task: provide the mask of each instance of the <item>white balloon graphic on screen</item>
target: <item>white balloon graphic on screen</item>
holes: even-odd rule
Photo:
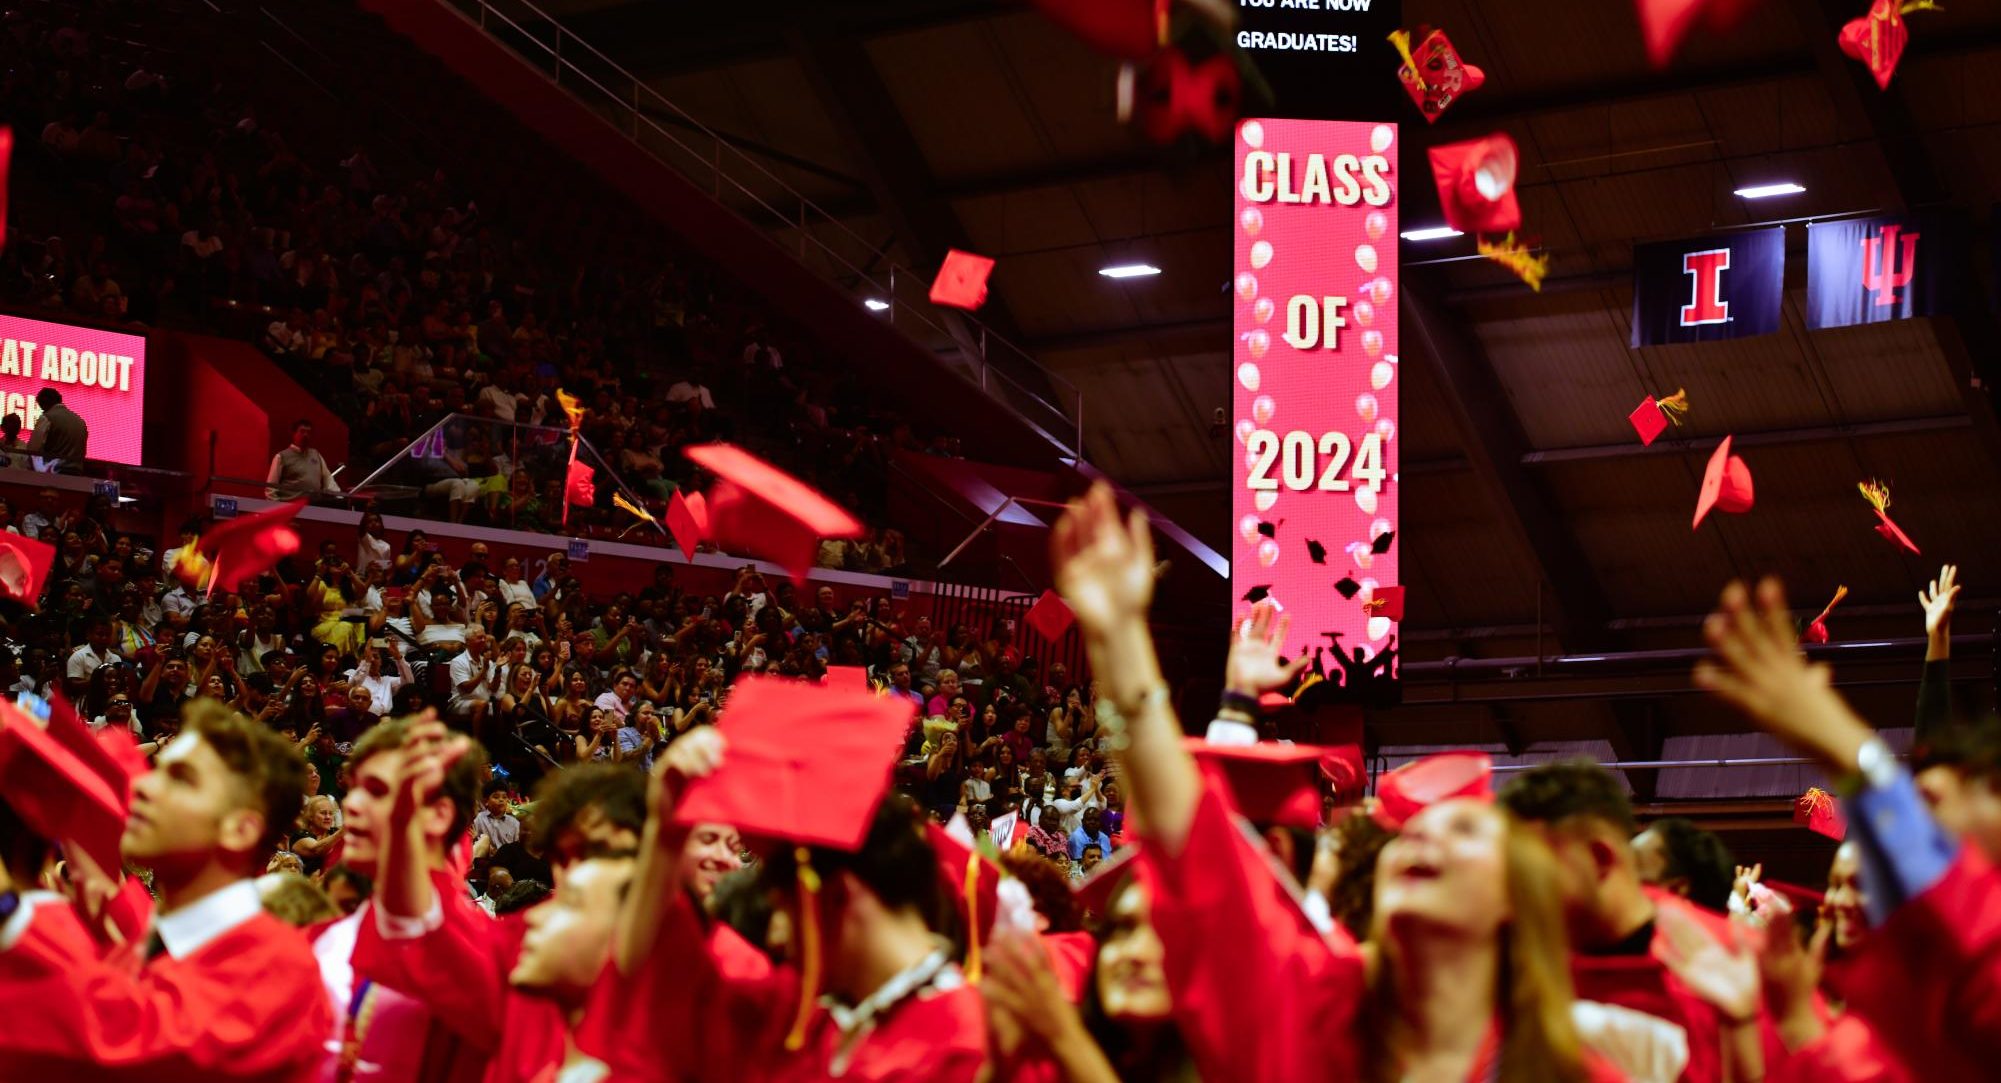
[[[1246,390],[1257,391],[1261,383],[1261,372],[1256,364],[1246,362],[1239,365],[1237,372],[1238,380]]]
[[[1278,495],[1276,491],[1266,490],[1260,490],[1254,494],[1254,506],[1260,511],[1268,511],[1275,505]]]
[[[1372,129],[1370,143],[1372,151],[1378,154],[1385,153],[1392,144],[1394,137],[1394,130],[1388,125],[1379,124]]]
[[[1261,521],[1256,514],[1247,514],[1240,519],[1239,532],[1245,543],[1252,544],[1258,540],[1258,527]]]
[[[1260,328],[1248,332],[1245,336],[1248,351],[1253,358],[1261,359],[1268,350],[1270,339],[1268,332]]]
[[[1374,489],[1363,486],[1355,489],[1355,499],[1358,506],[1365,514],[1374,514],[1378,506],[1378,498]]]
[[[1246,444],[1252,433],[1256,431],[1256,424],[1249,419],[1240,419],[1237,424],[1235,431],[1239,444]]]
[[[1261,323],[1269,322],[1275,314],[1275,303],[1269,298],[1258,298],[1253,306],[1253,314],[1255,319]]]
[[[1393,366],[1385,361],[1379,361],[1371,369],[1371,382],[1372,388],[1379,391],[1387,387],[1392,380],[1394,371]]]
[[[1387,217],[1382,211],[1370,211],[1365,217],[1364,223],[1366,236],[1372,241],[1379,240],[1387,230]]]
[[[1376,616],[1368,618],[1366,630],[1368,638],[1372,640],[1380,640],[1386,637],[1390,632],[1392,623],[1388,617],[1380,616]]]
[[[1246,144],[1253,148],[1261,147],[1264,139],[1264,131],[1260,122],[1255,120],[1245,122],[1241,127],[1240,132]]]
[[[1275,402],[1270,395],[1260,395],[1253,402],[1253,418],[1257,424],[1261,426],[1269,422],[1275,410]]]
[[[1355,254],[1356,261],[1364,272],[1373,273],[1378,269],[1378,255],[1374,246],[1366,243],[1357,247]]]
[[[1397,429],[1395,422],[1387,418],[1381,418],[1376,422],[1375,431],[1384,442],[1394,439]]]
[[[1240,223],[1241,227],[1247,235],[1256,235],[1262,229],[1263,219],[1261,210],[1257,207],[1246,207],[1240,216]]]
[[[1249,255],[1250,264],[1255,269],[1262,269],[1271,262],[1274,252],[1273,247],[1269,241],[1260,240],[1253,243]]]
[[[1257,297],[1259,286],[1256,276],[1248,272],[1242,272],[1237,275],[1235,281],[1235,289],[1239,299],[1248,303]]]
[[[1257,548],[1257,554],[1260,564],[1266,567],[1270,567],[1276,563],[1280,555],[1278,543],[1271,539],[1264,539]]]
[[[1379,403],[1375,396],[1369,393],[1362,393],[1356,401],[1356,409],[1361,419],[1365,422],[1372,422],[1376,419],[1379,409]]]

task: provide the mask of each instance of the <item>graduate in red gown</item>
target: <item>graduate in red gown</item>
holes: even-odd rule
[[[657,970],[650,1025],[625,1031],[624,1040],[667,1050],[703,1080],[759,1081],[828,1079],[961,1083],[977,1079],[987,1053],[984,1005],[952,959],[953,946],[936,932],[945,899],[936,860],[922,829],[921,812],[903,797],[884,797],[910,714],[909,704],[856,690],[816,687],[777,678],[746,677],[736,684],[720,723],[684,733],[657,763],[649,822],[632,893],[621,917],[616,963],[628,975]],[[781,898],[790,933],[787,962],[761,975],[736,972],[711,946],[711,920],[675,882],[673,868],[690,822],[730,821],[768,852],[760,874],[765,888]]]
[[[308,944],[298,932],[264,913],[252,878],[299,814],[305,783],[305,762],[290,744],[263,726],[205,700],[190,708],[181,734],[162,752],[157,769],[137,780],[121,850],[128,861],[151,868],[161,901],[146,939],[104,954],[65,905],[22,892],[33,884],[0,883],[0,1028],[0,1079],[306,1083],[315,1077],[330,1021]],[[11,712],[7,725],[29,724]]]
[[[1934,820],[1912,779],[1880,738],[1833,687],[1824,664],[1811,664],[1797,652],[1782,585],[1768,577],[1752,592],[1739,582],[1728,586],[1703,628],[1715,654],[1696,668],[1695,681],[1745,713],[1754,723],[1816,761],[1835,783],[1860,860],[1865,907],[1874,928],[1838,978],[1850,1012],[1874,1029],[1875,1038],[1917,1079],[1991,1079],[2001,1061],[2001,877],[1976,845],[1953,840]]]
[[[335,1014],[320,1080],[328,1083],[479,1083],[501,1038],[502,998],[485,983],[468,983],[480,997],[436,1013],[416,993],[417,977],[402,970],[383,942],[384,933],[423,929],[421,917],[400,923],[373,898],[346,917],[311,929],[326,999]],[[480,919],[459,926],[481,952],[506,950],[502,941],[519,938],[519,926],[495,922],[478,909],[447,856],[451,841],[463,836],[478,804],[485,758],[475,749],[455,760],[419,808],[409,811],[413,834],[399,839],[391,829],[391,813],[409,759],[402,750],[419,718],[380,721],[356,742],[347,761],[351,784],[343,800],[344,830],[343,864],[371,878],[381,874],[391,840],[406,843],[405,853],[419,862],[439,910]]]
[[[1382,852],[1376,889],[1377,953],[1372,959],[1344,934],[1321,936],[1278,883],[1261,843],[1233,821],[1227,796],[1207,784],[1181,738],[1145,622],[1154,582],[1151,537],[1143,513],[1122,516],[1108,488],[1098,485],[1059,520],[1053,542],[1057,584],[1083,628],[1093,670],[1125,726],[1124,777],[1155,882],[1153,921],[1163,943],[1174,1017],[1206,1080],[1304,1081],[1402,1077],[1591,1080],[1622,1078],[1580,1047],[1572,1024],[1563,932],[1547,851],[1491,804],[1469,799],[1443,801],[1417,814]],[[1301,664],[1282,665],[1277,654],[1286,629],[1261,605],[1235,638],[1226,676],[1231,701],[1251,700],[1296,678]]]

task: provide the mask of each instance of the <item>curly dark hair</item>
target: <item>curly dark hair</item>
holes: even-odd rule
[[[1339,846],[1339,868],[1329,894],[1329,908],[1332,915],[1342,926],[1359,939],[1369,938],[1373,917],[1373,892],[1377,862],[1384,847],[1397,836],[1364,811],[1356,809],[1329,828]]]
[[[548,847],[559,832],[569,827],[586,808],[596,808],[612,823],[637,833],[643,830],[646,818],[646,775],[635,766],[612,764],[582,764],[561,769],[545,776],[536,788],[532,817],[532,833]]]
[[[1010,852],[1002,855],[1001,864],[1007,873],[1023,883],[1030,895],[1036,910],[1048,921],[1048,931],[1054,933],[1078,931],[1082,928],[1082,913],[1065,874],[1054,862],[1038,852]]]
[[[1653,822],[1646,830],[1660,837],[1666,856],[1665,878],[1685,880],[1687,887],[1687,899],[1718,913],[1726,913],[1733,888],[1735,864],[1733,856],[1722,839],[1685,818],[1667,817]]]
[[[1559,825],[1577,818],[1595,819],[1612,827],[1627,839],[1639,832],[1628,794],[1620,787],[1618,777],[1594,762],[1579,759],[1547,763],[1517,774],[1500,789],[1498,797],[1504,807],[1522,821]]]
[[[1994,729],[1955,724],[1930,734],[1911,751],[1910,768],[1915,775],[1935,767],[1945,767],[1969,778],[1982,781],[1993,788],[2001,789],[2001,733]]]

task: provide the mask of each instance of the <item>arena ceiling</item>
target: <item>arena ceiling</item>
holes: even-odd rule
[[[1921,633],[1913,597],[1943,558],[1967,566],[1961,634],[1987,635],[2001,580],[2001,433],[1986,386],[2001,378],[2000,338],[1991,313],[1808,333],[1798,258],[1791,259],[1781,333],[1726,344],[1629,349],[1631,246],[1759,221],[1954,204],[1984,223],[2001,187],[2001,102],[1979,71],[2001,59],[2001,15],[1969,4],[1912,19],[1913,44],[1887,94],[1835,48],[1835,31],[1865,5],[1844,0],[1763,0],[1733,35],[1697,37],[1665,73],[1647,66],[1632,5],[1622,0],[1406,0],[1405,23],[1442,26],[1490,79],[1431,129],[1404,113],[1405,224],[1436,221],[1435,195],[1407,168],[1423,146],[1504,129],[1521,145],[1524,212],[1554,263],[1539,295],[1470,253],[1470,240],[1406,245],[1402,400],[1403,576],[1412,589],[1405,635],[1408,661],[1694,646],[1696,622],[1727,578],[1777,571],[1805,605],[1848,585],[1836,639]],[[1230,168],[1226,152],[1160,152],[1119,126],[1114,115],[1114,68],[1020,4],[947,0],[780,1],[741,6],[549,0],[549,12],[907,266],[932,267],[945,246],[962,245],[1000,259],[983,319],[1084,392],[1088,458],[1220,548],[1227,546],[1231,436],[1211,429],[1213,411],[1229,403]],[[1599,731],[1576,708],[1438,706],[1439,740]],[[1758,479],[1755,512],[1687,527],[1704,460],[1724,434],[1734,434]],[[1628,711],[1611,704],[1615,735],[1740,727],[1689,696]],[[1695,406],[1687,427],[1649,449],[1634,442],[1625,417],[1642,395],[1686,388]],[[1855,483],[1868,476],[1894,482],[1899,519],[1926,553],[1908,557],[1877,536]],[[1751,204],[1732,191],[1763,180],[1796,180],[1804,194]],[[1162,276],[1118,283],[1094,271],[1137,258],[1164,268]]]

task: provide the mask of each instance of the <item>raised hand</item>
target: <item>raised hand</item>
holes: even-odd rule
[[[1275,606],[1259,602],[1248,616],[1236,623],[1226,664],[1226,686],[1229,691],[1254,696],[1286,686],[1298,677],[1311,660],[1303,656],[1286,664],[1280,657],[1290,628],[1290,615],[1278,615]]]
[[[1750,889],[1762,880],[1762,862],[1750,866],[1736,865],[1733,883],[1733,894],[1742,901],[1748,904],[1750,900]]]
[[[1141,510],[1122,517],[1109,487],[1097,482],[1083,498],[1072,502],[1053,530],[1052,555],[1057,588],[1089,634],[1102,634],[1125,621],[1144,620],[1154,588],[1152,540],[1147,518]]]
[[[1840,774],[1855,770],[1857,750],[1873,733],[1832,687],[1828,666],[1809,663],[1798,650],[1796,633],[1780,581],[1769,576],[1758,584],[1755,603],[1742,582],[1732,582],[1723,592],[1718,609],[1704,621],[1704,636],[1716,654],[1695,666],[1694,682],[1744,712],[1756,725]]]
[[[407,732],[402,746],[396,750],[397,761],[393,776],[391,822],[400,826],[410,823],[419,809],[436,799],[443,786],[446,772],[471,749],[471,740],[466,735],[452,732],[436,716],[435,711],[427,710]]]
[[[726,738],[713,726],[696,726],[675,739],[658,758],[654,767],[648,793],[649,812],[656,815],[672,807],[673,799],[687,782],[713,774],[723,764],[727,746]]]
[[[1957,569],[1955,565],[1947,564],[1942,567],[1938,577],[1930,582],[1927,588],[1919,592],[1918,599],[1925,616],[1925,627],[1928,639],[1927,661],[1948,657],[1952,613],[1961,587],[1957,580]]]
[[[1679,908],[1663,907],[1656,911],[1657,924],[1673,948],[1664,964],[1691,990],[1731,1021],[1749,1020],[1759,1012],[1761,984],[1758,957],[1738,937],[1737,927],[1730,927],[1734,943],[1727,945],[1718,942],[1693,918]]]
[[[1819,922],[1809,942],[1802,947],[1798,934],[1795,916],[1790,905],[1775,908],[1758,961],[1772,1015],[1789,1047],[1796,1048],[1818,1036],[1824,1028],[1813,1002],[1824,970],[1827,949],[1833,929],[1832,919]]]

